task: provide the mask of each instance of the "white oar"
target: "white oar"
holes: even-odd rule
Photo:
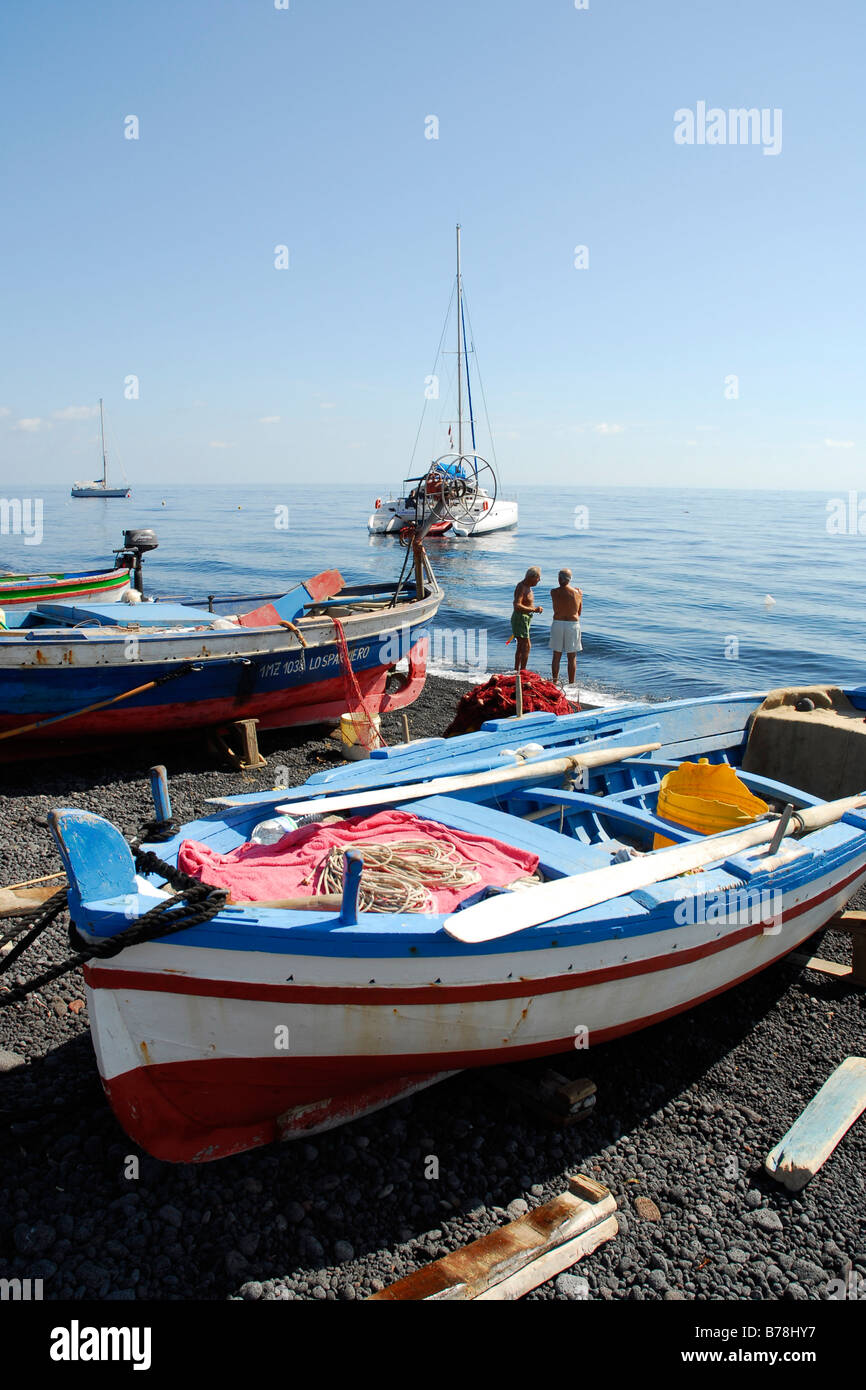
[[[661,746],[657,741],[634,746],[609,748],[539,761],[527,761],[516,764],[503,763],[502,767],[479,773],[434,778],[427,781],[331,795],[323,794],[313,800],[288,802],[278,805],[275,810],[293,816],[330,812],[351,807],[362,808],[452,792],[469,788],[523,780],[535,780],[579,768],[588,768],[611,765],[625,759],[656,750]]]
[[[530,928],[708,865],[772,839],[779,819],[758,822],[745,830],[714,835],[697,842],[661,849],[623,863],[555,880],[519,892],[499,894],[449,916],[444,923],[445,930],[454,938],[466,943],[477,944]],[[866,806],[866,795],[858,795],[798,811],[791,819],[792,826],[803,831],[816,830],[839,820],[845,813]]]

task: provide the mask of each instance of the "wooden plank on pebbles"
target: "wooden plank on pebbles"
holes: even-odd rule
[[[568,1178],[568,1190],[498,1230],[427,1265],[370,1297],[367,1301],[421,1301],[514,1300],[557,1275],[617,1234],[616,1200],[605,1186],[581,1174]]]

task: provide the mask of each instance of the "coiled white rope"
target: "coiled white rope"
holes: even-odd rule
[[[434,894],[441,889],[460,889],[479,883],[482,875],[478,869],[463,862],[452,848],[427,840],[406,840],[387,844],[377,843],[334,846],[320,864],[314,893],[342,893],[344,856],[347,848],[356,848],[364,857],[358,906],[360,911],[390,913],[403,911],[421,913],[435,910]]]

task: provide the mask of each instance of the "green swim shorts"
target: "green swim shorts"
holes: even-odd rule
[[[511,629],[513,637],[517,639],[528,639],[530,636],[530,627],[532,614],[514,609],[511,619]]]

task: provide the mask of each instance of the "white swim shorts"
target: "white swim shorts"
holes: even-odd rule
[[[560,620],[554,619],[551,624],[549,645],[552,650],[565,653],[571,653],[582,651],[580,624],[579,620]]]

